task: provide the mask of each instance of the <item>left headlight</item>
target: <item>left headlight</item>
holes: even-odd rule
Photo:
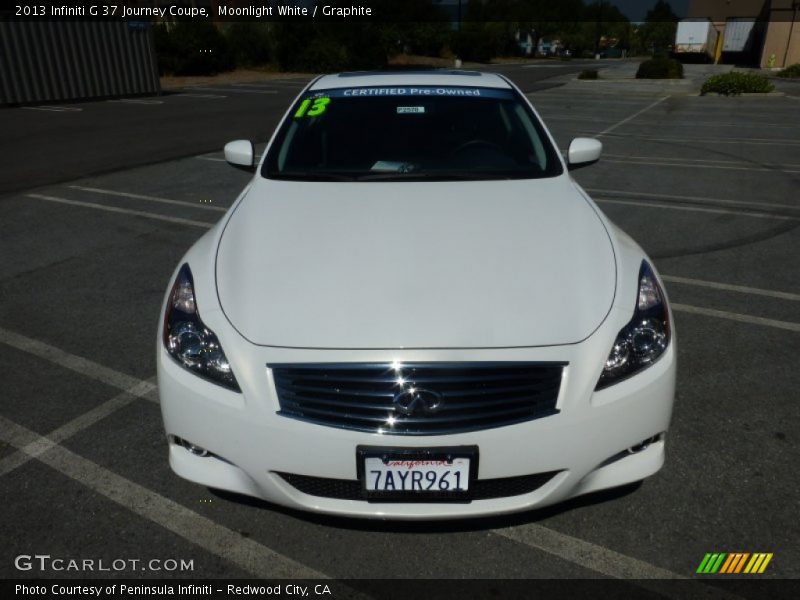
[[[192,275],[188,265],[184,264],[179,271],[169,296],[165,314],[163,333],[163,342],[168,352],[182,366],[198,375],[237,392],[241,391],[234,375],[230,364],[216,336],[202,321],[199,316],[196,302]]]
[[[643,260],[640,270],[636,306],[633,317],[629,323],[621,329],[607,358],[601,375],[595,389],[600,390],[638,373],[655,362],[665,352],[670,340],[670,327],[668,310],[663,292],[649,264]]]

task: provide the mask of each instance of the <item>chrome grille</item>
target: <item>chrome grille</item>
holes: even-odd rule
[[[392,363],[270,364],[280,404],[279,414],[328,426],[377,433],[409,435],[430,435],[473,431],[510,425],[558,413],[556,405],[565,363]]]

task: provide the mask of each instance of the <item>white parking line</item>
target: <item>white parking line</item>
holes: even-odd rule
[[[242,93],[265,94],[278,94],[278,90],[261,90],[247,89],[227,88],[205,87],[193,87],[194,90],[217,92],[225,92]]]
[[[606,194],[613,196],[618,196],[638,198],[642,197],[647,198],[684,201],[702,203],[706,203],[725,205],[737,205],[757,207],[767,207],[782,208],[794,210],[800,210],[800,205],[795,205],[772,203],[758,203],[743,201],[708,198],[695,196],[673,195],[660,193],[638,192],[619,190],[612,190],[593,188],[584,188],[588,193],[601,195]]]
[[[154,105],[163,104],[162,100],[135,99],[134,99],[111,99],[106,102],[117,103],[133,104],[150,105]]]
[[[762,138],[729,138],[716,136],[707,140],[708,144],[716,145],[721,144],[754,145],[770,145],[795,146],[800,145],[800,141],[796,140],[786,140]],[[607,136],[614,138],[624,138],[647,141],[693,143],[703,142],[703,138],[693,138],[662,136],[649,136],[633,134],[608,133]],[[583,133],[593,136],[593,132],[581,131],[576,132]]]
[[[199,227],[207,229],[213,226],[213,223],[163,215],[148,212],[109,206],[100,204],[71,200],[57,197],[38,194],[26,194],[27,197],[68,205],[94,209],[109,212],[132,215],[150,219],[191,226]]]
[[[671,303],[671,308],[676,311],[718,318],[779,329],[796,332],[800,332],[800,323],[776,320],[749,315],[719,310],[681,304]]]
[[[144,382],[141,379],[104,366],[85,358],[67,352],[43,342],[0,327],[0,342],[16,349],[33,355],[60,366],[76,372],[95,380],[120,390],[127,391],[135,389]]]
[[[261,89],[274,89],[277,84],[279,89],[284,89],[301,88],[306,86],[306,83],[294,82],[277,82],[265,83],[234,83],[230,85],[238,87]]]
[[[742,286],[675,276],[665,275],[661,275],[664,281],[707,288],[762,296],[791,301],[800,301],[800,294],[755,288],[747,286]]]
[[[718,208],[709,208],[671,204],[664,204],[656,202],[642,202],[601,198],[594,198],[597,203],[637,206],[649,208],[663,209],[716,214],[728,214],[746,217],[781,220],[794,221],[800,221],[800,217],[793,217],[766,213],[742,211]]]
[[[216,99],[226,98],[229,96],[218,94],[208,94],[186,93],[179,93],[174,96],[179,97],[191,97],[195,98]]]
[[[139,516],[155,523],[207,551],[232,563],[243,570],[259,578],[323,579],[327,576],[209,519],[172,500],[160,495],[56,444],[35,456],[36,459]],[[5,418],[0,416],[0,440],[21,449],[51,445],[47,439]]]
[[[686,577],[587,541],[559,532],[538,524],[530,523],[525,525],[493,530],[493,533],[541,550],[608,576],[623,579],[688,579]]]
[[[706,163],[732,165],[736,166],[743,165],[750,165],[754,162],[748,162],[743,159],[734,161],[730,160],[719,160],[694,158],[672,157],[647,156],[635,155],[611,154],[603,153],[603,158],[608,157],[621,159],[652,160],[656,161],[661,160],[672,162],[676,162],[680,161],[692,163]],[[776,163],[770,167],[778,167],[790,169],[800,169],[800,164],[792,164]]]
[[[633,585],[653,591],[660,595],[681,600],[689,597],[725,600],[742,600],[741,597],[703,583],[692,581],[687,577],[593,543],[561,533],[538,524],[529,524],[503,529],[493,529],[493,533],[545,552],[609,577],[627,580]],[[681,587],[672,587],[650,580],[685,580]]]
[[[669,98],[671,96],[664,96],[640,110],[597,134],[596,137],[600,137],[610,133],[625,124],[629,122],[660,104]]]
[[[99,188],[70,185],[68,188],[97,194],[143,200],[171,205],[186,206],[193,208],[221,212],[226,212],[227,208],[218,206],[196,202],[183,201],[132,193]]]
[[[227,162],[226,158],[221,157],[217,157],[205,155],[199,155],[194,157],[196,159],[211,161],[216,162]],[[258,154],[253,157],[256,164],[261,159],[262,155]]]
[[[73,107],[53,106],[26,106],[20,108],[30,110],[36,110],[56,112],[79,112],[83,110],[82,108]]]
[[[604,158],[603,162],[614,164],[642,165],[665,167],[693,168],[759,172],[780,173],[793,174],[800,173],[800,170],[793,170],[759,167],[731,166],[690,162],[678,162],[662,160],[647,161],[639,159],[627,160],[621,160],[610,158]]]
[[[31,443],[0,460],[0,478],[37,457],[58,444],[84,430],[129,404],[138,398],[159,402],[156,395],[155,376],[149,380],[140,383],[87,412],[73,419],[50,433],[45,437]]]

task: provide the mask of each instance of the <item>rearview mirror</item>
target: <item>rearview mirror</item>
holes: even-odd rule
[[[591,165],[598,161],[601,155],[603,147],[602,142],[593,138],[574,138],[570,144],[567,155],[568,170],[573,170]]]
[[[227,162],[234,167],[250,172],[255,171],[255,151],[253,143],[249,140],[236,140],[227,143],[224,147],[224,155]]]

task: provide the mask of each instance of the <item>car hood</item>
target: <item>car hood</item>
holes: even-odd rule
[[[221,237],[215,264],[220,306],[231,323],[247,340],[259,345],[312,348],[478,348],[572,344],[588,337],[604,320],[612,305],[616,283],[615,259],[609,235],[595,211],[567,177],[534,180],[446,182],[294,182],[257,179],[230,218]]]

